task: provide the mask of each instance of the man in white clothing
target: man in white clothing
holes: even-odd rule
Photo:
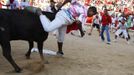
[[[122,19],[121,22],[120,21],[116,29],[118,30],[115,32],[115,42],[116,40],[119,35],[119,34],[123,33],[123,35],[124,35],[127,42],[129,44],[128,34],[127,29],[127,22],[126,24],[125,19]]]
[[[71,4],[71,6],[67,9],[61,9],[56,15],[54,20],[52,21],[51,21],[44,15],[43,15],[41,11],[37,11],[37,13],[38,13],[43,27],[46,32],[50,32],[55,30],[58,29],[58,37],[57,37],[59,52],[58,50],[57,54],[62,55],[64,54],[62,50],[63,40],[64,42],[64,37],[66,33],[67,25],[71,25],[73,22],[82,23],[77,19],[79,16],[83,16],[85,18],[88,16],[92,16],[96,14],[97,12],[97,11],[96,7],[92,7],[94,6],[88,8],[88,10],[85,9],[83,5],[81,5],[76,1],[78,0],[65,0],[62,6],[67,3],[70,2]],[[81,25],[80,28],[82,29]]]
[[[115,30],[115,26],[117,18],[114,14],[112,17],[112,19],[111,30],[114,34]]]
[[[46,16],[41,14],[40,17],[41,22],[45,31],[50,32],[54,30],[58,29],[58,39],[57,37],[58,41],[58,45],[59,45],[58,47],[60,48],[58,52],[56,53],[59,54],[63,55],[64,54],[62,50],[62,46],[64,39],[64,37],[66,33],[67,25],[69,25],[76,21],[78,22],[81,22],[78,20],[76,20],[76,17],[78,17],[82,15],[83,16],[86,18],[86,16],[92,16],[96,14],[97,13],[97,9],[94,7],[90,7],[88,10],[88,11],[84,8],[85,7],[81,5],[76,1],[78,0],[65,0],[63,4],[69,2],[71,2],[71,6],[66,10],[63,10],[65,9],[59,11],[56,15],[55,19],[51,22]]]

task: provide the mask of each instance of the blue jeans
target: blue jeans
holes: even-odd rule
[[[107,26],[102,26],[100,35],[103,42],[105,39],[104,34],[103,36],[104,31],[106,31],[107,41],[110,42],[111,41],[110,38],[109,27]]]

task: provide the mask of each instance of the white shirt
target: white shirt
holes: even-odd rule
[[[47,12],[54,12],[52,11],[50,6],[49,5],[46,9]]]
[[[77,18],[81,21],[83,20],[81,19],[86,19],[87,13],[87,9],[82,5],[77,2],[72,4],[71,4],[70,8],[67,9],[71,14],[73,17]]]
[[[25,6],[26,7],[31,5],[27,2],[21,2],[20,5],[22,8],[22,10]]]
[[[98,24],[100,24],[100,20],[99,15],[96,15],[94,16],[93,17],[93,23]],[[98,18],[96,17],[98,16]]]
[[[118,21],[122,21],[124,18],[126,21],[126,18],[121,16],[121,17],[118,18]]]
[[[123,25],[120,21],[117,27],[118,28],[124,30],[128,29],[127,28],[127,24],[126,21]]]
[[[112,23],[114,23],[114,25],[117,19],[116,17],[112,17]]]

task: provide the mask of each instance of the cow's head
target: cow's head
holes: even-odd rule
[[[87,12],[87,16],[90,17],[96,14],[97,12],[97,11],[96,7],[92,6],[90,7],[89,7]]]

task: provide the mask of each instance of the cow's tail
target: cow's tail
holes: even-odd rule
[[[4,25],[7,21],[7,18],[3,16],[5,15],[1,13],[1,10],[0,12],[0,31],[4,31],[5,30]]]
[[[4,29],[2,25],[3,19],[2,15],[0,15],[0,32],[4,30],[2,29]]]

